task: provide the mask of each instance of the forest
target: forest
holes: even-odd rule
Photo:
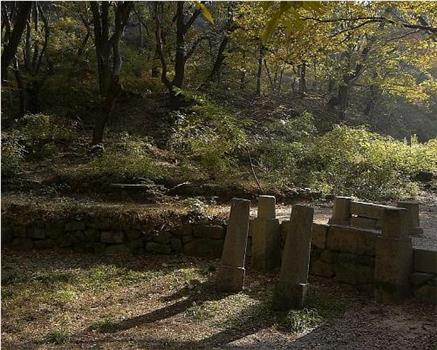
[[[207,182],[285,191],[307,188],[325,195],[343,193],[371,199],[388,199],[417,194],[417,180],[436,171],[437,155],[435,4],[431,2],[368,3],[309,3],[169,2],[86,2],[2,2],[2,163],[3,177],[17,179],[16,175],[33,164],[46,161],[50,172],[62,177],[64,185],[78,189],[81,184],[123,182],[144,178],[164,183]],[[59,158],[61,149],[67,159],[63,163]],[[72,164],[66,154],[75,154]]]
[[[425,234],[413,242],[417,247],[437,247],[437,3],[433,1],[276,1],[1,1],[1,135],[2,245],[13,248],[2,253],[2,338],[7,349],[60,346],[71,348],[144,348],[211,348],[229,343],[237,337],[274,327],[267,348],[279,348],[300,332],[307,332],[357,306],[362,300],[354,294],[338,297],[337,290],[316,281],[309,308],[286,314],[272,314],[265,300],[269,299],[272,275],[251,275],[247,291],[222,300],[203,284],[216,269],[214,262],[176,255],[219,258],[215,238],[223,240],[230,200],[237,196],[251,200],[250,216],[259,195],[274,195],[280,212],[290,220],[286,205],[302,203],[316,207],[315,215],[326,220],[337,196],[387,205],[405,201],[418,201]],[[346,330],[351,349],[393,346],[404,349],[414,348],[395,322],[373,330],[365,341]],[[398,312],[414,321],[418,348],[431,349],[437,327],[430,308],[413,306]],[[214,226],[204,230],[209,245],[190,255],[198,223]],[[178,288],[191,295],[175,309],[159,309],[180,298]],[[366,303],[366,316],[396,314],[393,308],[380,313]],[[188,238],[173,226],[179,221],[193,232]],[[308,348],[338,349],[334,333],[329,334],[332,346]],[[141,257],[123,260],[127,247]],[[136,310],[149,310],[148,318],[134,318]],[[352,276],[364,276],[361,259]],[[359,329],[357,317],[350,316],[347,323]],[[131,302],[121,317],[126,299]],[[358,258],[375,262],[364,254]],[[141,297],[151,303],[138,304]],[[395,342],[388,334],[400,336]],[[140,340],[134,333],[140,327]]]

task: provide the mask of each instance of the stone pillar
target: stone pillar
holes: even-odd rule
[[[348,197],[336,197],[334,203],[333,213],[332,217],[329,221],[330,224],[346,225],[350,225],[351,213],[351,206],[352,198]]]
[[[423,230],[420,226],[419,213],[419,203],[416,201],[401,201],[397,203],[397,206],[401,208],[405,208],[407,211],[407,217],[409,234],[412,235],[416,235],[423,234]]]
[[[382,236],[377,238],[375,250],[375,297],[377,302],[384,303],[396,303],[401,301],[411,295],[411,289],[409,281],[409,276],[412,271],[413,263],[413,252],[411,239],[408,235],[407,216],[407,209],[398,208],[385,209],[383,216],[383,221]]]
[[[263,195],[258,197],[258,216],[252,223],[252,248],[251,265],[255,270],[268,271],[272,270],[279,266],[280,262],[280,233],[279,220],[275,218],[275,207],[276,201],[274,196],[269,196]]]
[[[237,292],[241,290],[243,286],[245,274],[245,258],[249,225],[249,219],[250,201],[245,199],[232,198],[230,216],[222,254],[221,263],[218,269],[216,283],[217,289],[226,292]]]
[[[310,207],[299,205],[295,205],[292,210],[291,221],[287,234],[283,252],[279,280],[275,290],[273,303],[274,309],[286,310],[292,308],[303,308],[308,286],[307,282],[310,258],[311,242],[311,234],[314,210]]]

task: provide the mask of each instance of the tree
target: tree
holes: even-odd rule
[[[96,52],[101,111],[96,120],[92,140],[93,145],[103,143],[104,129],[112,111],[115,101],[121,90],[121,86],[119,81],[122,64],[122,60],[120,50],[120,41],[131,11],[133,7],[133,2],[127,1],[113,3],[105,1],[100,2],[90,2],[93,19],[94,29],[94,39]],[[110,13],[111,8],[114,12],[114,24],[111,35]]]
[[[1,67],[2,81],[6,81],[8,77],[8,69],[17,52],[17,48],[20,43],[22,35],[26,27],[27,23],[32,7],[32,2],[2,2],[2,35],[4,29],[3,42],[4,43],[3,52],[1,58]]]
[[[162,28],[163,4],[161,3],[155,3],[155,32],[157,44],[157,49],[162,68],[161,79],[164,84],[167,88],[174,102],[177,94],[177,89],[181,89],[183,87],[185,75],[185,66],[187,61],[201,41],[202,40],[198,40],[193,43],[191,48],[187,52],[186,47],[186,35],[198,17],[202,12],[200,8],[196,8],[189,17],[187,21],[185,21],[184,1],[181,1],[176,3],[176,13],[174,17],[174,21],[176,25],[175,53],[174,58],[174,77],[170,80],[168,76],[168,70],[167,59],[164,50],[164,40]]]

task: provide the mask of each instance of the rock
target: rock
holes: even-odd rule
[[[170,241],[171,249],[176,252],[181,252],[182,250],[182,243],[181,239],[177,238],[172,238]]]
[[[172,237],[171,233],[167,231],[160,231],[162,232],[158,232],[153,238],[153,241],[157,243],[164,244],[169,244],[170,240]]]
[[[199,225],[194,225],[193,228],[193,236],[197,238],[222,239],[224,239],[225,236],[225,232],[224,228],[220,225],[207,225],[201,224]]]
[[[193,225],[188,223],[184,224],[178,228],[174,231],[174,235],[179,236],[187,236],[192,235],[193,227]]]
[[[37,249],[47,249],[52,248],[56,245],[55,244],[54,240],[50,239],[46,239],[44,240],[38,240],[34,241],[34,247]]]
[[[48,238],[55,239],[59,236],[61,236],[64,232],[64,225],[60,222],[48,222],[46,226],[46,234]]]
[[[335,262],[339,253],[328,250],[323,250],[320,255],[320,260],[326,263],[327,263],[331,264]]]
[[[329,278],[335,276],[333,264],[328,263],[320,260],[316,260],[316,261],[311,262],[310,270],[311,274],[324,277],[328,277]]]
[[[86,227],[84,222],[76,221],[69,221],[65,226],[65,231],[76,231],[85,230]]]
[[[189,235],[191,236],[184,236],[182,237],[182,241],[184,244],[189,242],[193,240],[193,236]]]
[[[146,245],[146,251],[149,252],[163,254],[170,254],[171,252],[171,247],[167,244],[162,244],[154,242],[148,242]]]
[[[102,231],[101,234],[101,242],[106,243],[115,243],[113,244],[122,243],[123,241],[123,232],[119,231]]]
[[[189,242],[184,245],[183,250],[184,254],[189,256],[206,257],[217,258],[221,257],[224,241],[220,240],[201,239],[197,239]]]
[[[410,274],[409,279],[409,281],[415,286],[419,286],[424,284],[429,281],[433,279],[434,275],[429,273],[426,273],[417,272]]]
[[[106,249],[106,244],[99,242],[94,242],[96,243],[92,243],[92,247],[94,254],[104,254]]]
[[[85,240],[91,242],[95,242],[99,241],[100,237],[100,232],[97,230],[93,228],[89,228],[85,230],[84,233]]]
[[[129,241],[128,244],[130,251],[134,254],[139,254],[143,253],[144,249],[144,241],[142,238],[138,238],[138,239]]]
[[[122,244],[116,244],[114,245],[107,245],[106,247],[105,254],[108,255],[128,255],[130,254],[130,250],[129,249],[126,245]]]
[[[129,229],[125,231],[128,241],[135,240],[141,237],[141,231],[133,229]]]
[[[15,249],[22,250],[31,250],[33,247],[33,242],[31,239],[21,238],[14,238],[11,243],[11,247]]]
[[[13,236],[16,237],[23,238],[27,237],[26,231],[26,226],[18,224],[17,224],[12,227]]]
[[[374,278],[374,269],[368,266],[361,265],[355,264],[339,263],[335,263],[334,268],[335,274],[336,274],[335,278],[337,281],[354,285],[363,284],[367,284],[372,282]]]
[[[336,261],[339,263],[348,263],[361,265],[370,266],[373,268],[375,263],[375,257],[366,255],[357,255],[349,253],[338,253],[336,257]]]
[[[329,225],[327,224],[321,224],[313,223],[312,228],[312,234],[311,245],[318,248],[323,249],[325,249],[326,245],[326,240],[329,227]]]

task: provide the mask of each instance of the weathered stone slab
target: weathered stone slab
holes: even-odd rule
[[[166,244],[162,244],[154,242],[148,242],[146,245],[146,251],[149,252],[161,254],[169,254],[171,253],[171,249],[170,245]]]
[[[313,223],[312,226],[312,234],[311,245],[321,249],[325,249],[326,245],[326,242],[329,226],[328,224],[323,224]]]
[[[101,236],[101,242],[106,243],[114,243],[112,244],[122,243],[124,237],[123,232],[117,231],[102,231]]]
[[[167,231],[160,231],[153,237],[153,241],[157,243],[164,244],[169,244],[172,237],[171,233]]]
[[[323,261],[319,259],[320,260],[311,261],[311,263],[310,270],[311,274],[318,276],[327,277],[329,278],[334,276],[335,272],[334,273],[334,268],[332,263],[328,263]]]
[[[198,225],[193,226],[193,236],[195,237],[202,238],[217,239],[221,240],[224,239],[225,235],[225,230],[223,226],[219,225],[207,225],[202,224]]]
[[[202,239],[198,239],[192,240],[183,246],[183,252],[185,255],[192,256],[202,257],[221,258],[224,242],[223,240],[213,240],[204,238]]]
[[[275,207],[276,203],[276,199],[274,196],[264,195],[260,195],[258,198],[258,213],[257,217],[260,219],[268,219],[266,220],[274,219],[276,218]]]
[[[437,274],[437,251],[434,251],[422,249],[414,249],[414,270],[418,272],[422,272],[431,273]]]
[[[311,234],[313,219],[314,209],[306,206],[296,205],[292,209],[290,230],[287,234],[283,252],[279,281],[275,290],[273,303],[276,309],[288,309],[291,307],[303,307],[307,288],[307,283],[311,246]]]
[[[35,228],[31,233],[31,238],[36,239],[44,239],[46,237],[45,230],[41,228]]]
[[[351,203],[350,210],[352,215],[369,218],[378,219],[382,219],[385,209],[392,209],[397,207],[383,205],[364,202],[355,202],[355,201]]]
[[[409,279],[412,285],[413,284],[414,286],[418,286],[422,285],[431,280],[434,278],[434,274],[430,273],[415,272],[410,275]]]
[[[123,244],[116,244],[112,245],[108,245],[106,248],[105,253],[107,255],[130,255],[131,252],[130,251],[129,247]]]
[[[176,252],[181,252],[182,250],[182,242],[180,238],[172,238],[170,241],[171,249]]]
[[[375,245],[379,232],[377,231],[338,225],[332,225],[329,230],[326,247],[331,250],[353,253],[359,255],[375,255]]]
[[[418,288],[414,291],[415,298],[421,301],[433,304],[437,304],[437,286],[429,285],[428,284],[422,286]]]
[[[350,222],[351,226],[361,228],[377,230],[377,229],[381,229],[382,227],[380,220],[369,218],[354,216],[353,215]]]
[[[372,267],[358,264],[354,263],[336,262],[334,267],[335,273],[335,279],[339,282],[345,283],[353,285],[368,284],[373,282],[374,278],[374,270]]]
[[[407,214],[408,230],[410,235],[418,235],[423,234],[423,230],[420,226],[419,211],[419,202],[415,201],[401,201],[397,203],[397,207],[403,208],[407,210]]]
[[[412,271],[412,261],[413,253],[411,239],[396,239],[380,237],[377,241],[376,248],[375,273],[375,284],[376,282],[375,297],[377,302],[388,303],[397,303],[410,296],[411,292],[409,277]]]
[[[266,271],[270,271],[280,266],[280,255],[281,251],[280,247],[280,243],[279,220],[275,219],[260,219],[258,218],[254,220],[252,228],[251,247],[251,260],[252,266],[255,270]]]
[[[87,227],[86,226],[84,222],[76,221],[69,221],[65,226],[65,231],[72,231],[83,230]]]
[[[335,198],[333,212],[332,217],[329,221],[330,224],[345,225],[349,225],[351,216],[351,208],[352,198],[348,197],[340,197],[340,196]]]
[[[229,292],[241,291],[244,283],[245,267],[245,257],[247,244],[249,225],[249,218],[250,202],[249,200],[234,198],[231,203],[230,217],[222,254],[221,263],[217,272],[216,285],[218,290]]]

